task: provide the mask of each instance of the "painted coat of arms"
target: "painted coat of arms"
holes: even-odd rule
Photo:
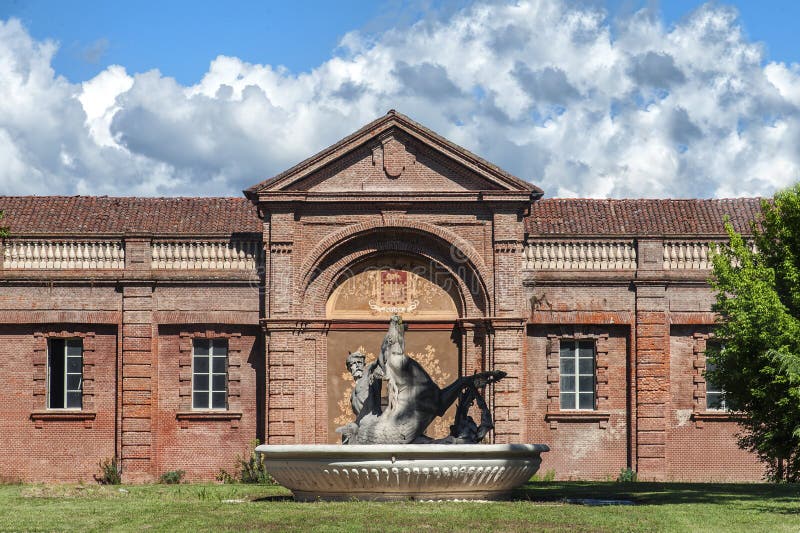
[[[377,299],[370,299],[369,305],[371,309],[378,312],[391,313],[405,313],[415,310],[419,304],[418,299],[411,300],[409,296],[411,292],[409,285],[409,273],[403,270],[390,269],[380,271],[380,274],[377,295]]]

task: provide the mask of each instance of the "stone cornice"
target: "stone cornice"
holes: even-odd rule
[[[258,194],[258,202],[268,203],[268,207],[278,204],[293,203],[350,203],[369,202],[373,204],[391,204],[398,203],[407,205],[412,197],[414,203],[461,203],[465,202],[520,203],[526,206],[531,202],[530,192],[510,191],[446,191],[440,192],[418,191],[375,192],[355,191],[326,192],[290,191],[272,191]]]
[[[9,283],[32,283],[97,285],[151,283],[198,283],[251,285],[256,288],[262,285],[257,272],[223,270],[215,271],[143,271],[133,272],[121,270],[112,271],[92,270],[74,270],[64,271],[42,270],[7,270],[0,270],[0,284]]]
[[[57,310],[6,310],[0,312],[0,324],[18,324],[22,323],[35,324],[116,324],[121,323],[122,313],[118,311],[89,311],[73,310],[69,311]]]

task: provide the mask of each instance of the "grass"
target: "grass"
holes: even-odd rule
[[[161,531],[229,531],[252,530],[285,531],[311,530],[324,531],[591,531],[595,532],[652,531],[723,531],[772,532],[800,530],[800,486],[756,484],[692,484],[565,482],[539,482],[528,484],[517,492],[513,501],[492,503],[420,502],[377,503],[352,502],[340,503],[294,503],[287,490],[275,486],[194,484],[101,486],[95,485],[46,485],[36,484],[0,485],[0,530]],[[567,501],[591,498],[634,501],[635,505],[589,506]]]

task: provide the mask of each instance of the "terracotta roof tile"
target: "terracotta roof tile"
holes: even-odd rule
[[[246,198],[155,198],[74,196],[70,197],[46,196],[0,197],[0,210],[6,211],[2,225],[10,227],[12,234],[24,235],[47,234],[121,234],[127,232],[147,232],[160,235],[229,235],[233,233],[257,233],[263,230],[254,207]],[[714,200],[672,200],[544,199],[533,202],[530,216],[526,217],[526,229],[530,235],[578,235],[595,236],[638,235],[724,235],[722,223],[724,215],[729,215],[737,231],[749,233],[749,221],[757,218],[760,212],[760,198]]]
[[[579,235],[594,236],[617,235],[724,235],[723,218],[727,214],[738,232],[750,233],[750,222],[761,214],[760,198],[741,198],[711,200],[687,199],[544,199],[533,202],[530,215],[526,219],[526,231],[531,235]]]
[[[0,196],[0,209],[6,213],[1,225],[9,227],[12,235],[57,234],[121,234],[127,232],[145,232],[163,235],[227,235],[240,232],[262,232],[262,227],[254,206],[245,198],[153,198],[90,196],[41,196],[7,197]]]

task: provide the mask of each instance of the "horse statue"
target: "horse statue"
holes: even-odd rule
[[[379,357],[359,380],[366,379],[371,386],[377,380],[387,381],[388,405],[381,409],[380,393],[381,387],[369,387],[368,397],[364,401],[355,421],[336,430],[343,435],[343,442],[347,444],[362,444],[479,442],[492,426],[491,417],[485,403],[478,390],[505,377],[506,373],[501,371],[489,371],[459,378],[445,388],[440,388],[419,363],[405,353],[404,325],[399,315],[393,315],[382,343]],[[456,422],[451,428],[451,436],[437,441],[424,435],[424,431],[435,418],[443,415],[458,398],[460,402]],[[477,400],[482,412],[482,421],[479,428],[467,414],[468,407]]]

